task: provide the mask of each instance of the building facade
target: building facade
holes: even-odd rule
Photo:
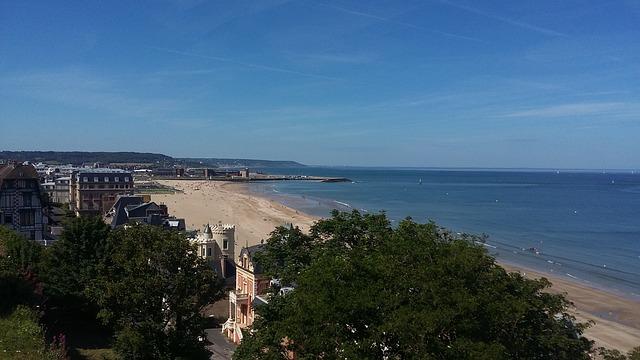
[[[70,192],[69,188],[71,179],[70,177],[59,177],[54,180],[54,189],[52,198],[52,202],[62,204],[69,203],[70,196]]]
[[[20,233],[29,239],[40,241],[44,240],[46,225],[46,218],[43,214],[43,208],[39,176],[34,166],[30,165],[9,163],[10,164],[0,165],[0,225],[4,225]]]
[[[128,171],[117,169],[87,169],[74,172],[71,177],[69,186],[70,202],[70,208],[75,212],[77,216],[84,215],[102,215],[108,212],[114,205],[119,195],[129,195],[133,193],[134,189],[134,183],[132,173]]]
[[[234,275],[235,265],[233,260],[235,256],[235,225],[219,223],[215,225],[206,224],[201,232],[200,231],[192,241],[196,246],[199,255],[213,266],[217,273],[222,278],[227,279]]]
[[[229,292],[229,318],[223,326],[223,331],[233,342],[237,344],[241,342],[243,337],[243,331],[252,325],[255,318],[254,305],[261,302],[263,303],[267,302],[265,295],[270,287],[270,278],[262,273],[262,268],[254,262],[254,255],[262,250],[264,245],[263,244],[242,248],[239,256],[236,261],[236,278],[235,289]]]

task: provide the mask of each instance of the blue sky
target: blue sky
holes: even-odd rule
[[[364,1],[296,0],[226,1],[170,0],[162,1],[0,1],[0,148],[10,150],[148,151],[183,157],[236,157],[296,160],[308,164],[491,167],[640,168],[640,1],[470,1],[466,0]]]

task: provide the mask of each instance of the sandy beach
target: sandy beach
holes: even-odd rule
[[[240,252],[241,246],[257,244],[267,237],[276,226],[291,223],[306,231],[318,218],[297,211],[272,200],[250,193],[243,184],[211,181],[165,180],[159,182],[182,191],[174,194],[164,194],[152,195],[152,200],[166,204],[171,214],[186,219],[188,229],[201,229],[204,224],[221,222],[236,224],[236,253]],[[550,292],[565,293],[574,306],[571,310],[578,320],[596,322],[585,332],[589,338],[596,341],[596,345],[625,351],[640,345],[640,302],[632,300],[578,283],[554,276],[510,265],[502,265],[510,271],[519,271],[529,277],[547,277],[553,284]]]

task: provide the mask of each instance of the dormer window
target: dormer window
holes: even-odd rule
[[[99,177],[94,177],[93,180],[95,182],[99,182]]]
[[[109,182],[109,179],[106,175],[104,178],[104,182]]]
[[[88,182],[88,180],[89,182],[88,177],[83,177],[83,182]]]
[[[115,182],[119,182],[119,177],[115,177],[115,181],[114,179]]]
[[[129,182],[129,177],[125,177],[124,180],[125,182]]]

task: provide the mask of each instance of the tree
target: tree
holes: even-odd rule
[[[624,354],[618,350],[607,349],[603,347],[598,348],[598,353],[603,360],[640,360],[640,346],[638,346],[628,352],[627,355]]]
[[[315,247],[314,241],[312,237],[304,233],[297,227],[292,227],[288,228],[279,226],[273,231],[267,245],[270,251],[258,252],[256,255],[256,261],[260,263],[264,272],[275,278],[280,280],[282,284],[294,284],[301,271],[310,265],[313,255],[312,253]]]
[[[6,227],[0,226],[0,295],[0,315],[10,313],[18,305],[35,305],[41,302],[42,289],[42,285],[37,276],[40,266],[42,251],[42,246],[35,242],[27,239],[21,235]]]
[[[115,350],[122,358],[133,359],[207,358],[208,354],[200,340],[204,337],[203,320],[200,311],[203,306],[222,297],[222,283],[216,276],[211,266],[199,257],[183,233],[165,231],[151,226],[139,225],[124,229],[119,229],[112,232],[110,237],[113,247],[110,263],[96,283],[93,298],[101,308],[99,316],[102,320],[115,326],[116,330]]]
[[[109,240],[110,228],[98,217],[79,217],[68,220],[60,237],[47,252],[44,260],[46,289],[47,294],[52,296],[66,308],[75,311],[79,309],[93,311],[95,317],[95,307],[88,298],[90,288],[98,277],[102,267],[108,263],[112,249]]]
[[[259,319],[254,322],[253,332],[248,332],[235,355],[235,359],[285,358],[287,351],[294,351],[298,359],[372,358],[405,359],[586,359],[592,343],[582,336],[583,326],[565,312],[569,302],[561,295],[553,295],[543,291],[551,284],[546,280],[529,280],[517,274],[506,273],[483,248],[467,238],[457,238],[443,232],[434,223],[418,224],[407,218],[394,230],[384,214],[362,215],[355,211],[351,213],[334,213],[332,218],[320,221],[311,228],[311,238],[301,243],[312,245],[309,264],[297,271],[295,290],[283,296],[273,293],[268,304],[256,309]],[[292,249],[282,243],[293,237],[295,249],[305,249],[297,238],[276,231],[267,241],[264,255],[258,259],[275,259],[281,255],[268,253]],[[283,263],[272,273],[286,273],[287,266]],[[287,254],[284,259],[301,257]]]

